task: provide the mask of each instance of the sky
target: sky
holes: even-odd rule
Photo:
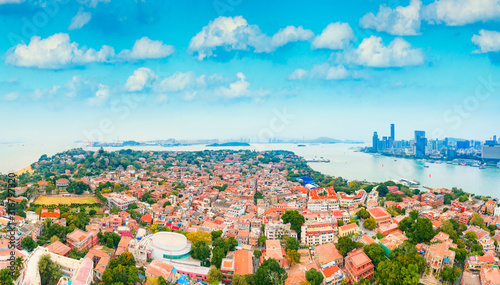
[[[389,136],[389,124],[396,123],[396,139],[412,139],[414,130],[425,130],[429,139],[449,137],[484,140],[500,133],[500,0],[371,1],[367,0],[270,1],[252,0],[169,1],[157,0],[64,0],[58,1],[0,0],[0,117],[3,121],[0,143],[25,142],[91,141],[181,139],[249,139],[266,142],[269,138],[305,138],[328,137],[345,140],[360,140],[369,142],[374,131]]]

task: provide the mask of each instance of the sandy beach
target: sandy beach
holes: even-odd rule
[[[16,172],[15,173],[16,175],[20,175],[26,172],[30,172],[28,173],[33,174],[34,170],[30,167],[32,166],[27,166]]]

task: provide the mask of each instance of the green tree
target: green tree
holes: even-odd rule
[[[257,192],[255,193],[253,199],[254,197],[254,204],[257,204],[257,200],[259,199],[263,199],[264,197],[262,193],[261,192]]]
[[[431,220],[427,218],[418,218],[416,222],[412,224],[411,228],[407,233],[407,235],[412,242],[416,244],[417,243],[429,242],[435,235],[435,231],[433,230],[433,226]]]
[[[410,230],[411,228],[411,227],[414,223],[414,219],[411,217],[405,217],[404,219],[400,221],[398,225],[398,229],[404,232],[407,232],[409,228]]]
[[[260,236],[258,239],[258,244],[260,245],[265,244],[266,240],[267,242],[267,237],[263,235],[264,236]]]
[[[355,249],[360,248],[363,246],[361,243],[353,241],[350,237],[346,236],[344,237],[340,237],[335,245],[339,252],[344,258],[347,254],[347,253]]]
[[[338,220],[338,227],[340,227],[344,225],[344,221],[342,220]]]
[[[412,210],[409,214],[412,219],[415,220],[419,217],[419,211],[414,209],[415,210]]]
[[[324,277],[322,273],[318,271],[314,268],[312,268],[306,272],[305,277],[306,275],[306,280],[312,285],[321,285],[323,281]]]
[[[216,268],[220,268],[222,261],[223,258],[225,258],[226,254],[224,251],[224,249],[220,247],[215,247],[212,252],[211,264],[215,266]]]
[[[210,249],[208,245],[205,240],[202,240],[195,242],[192,246],[191,256],[196,259],[200,260],[204,260],[209,258],[210,256]]]
[[[5,268],[0,270],[0,284],[3,285],[14,285],[13,278],[11,272],[9,268]]]
[[[86,191],[90,192],[91,190],[90,186],[82,181],[71,181],[68,186],[66,190],[70,193],[74,193],[80,195],[84,193]]]
[[[221,271],[217,268],[211,268],[208,273],[207,278],[210,283],[214,285],[218,285],[222,279],[223,276]]]
[[[212,231],[211,233],[211,237],[212,241],[222,236],[222,232],[223,234],[222,230],[218,230],[216,231]]]
[[[475,226],[477,226],[484,229],[485,228],[484,219],[479,214],[475,213],[474,213],[472,218],[470,222],[470,225]]]
[[[368,229],[374,230],[377,226],[376,222],[374,218],[371,217],[367,219],[363,222],[363,226]]]
[[[259,259],[262,254],[262,251],[258,250],[255,250],[253,253],[254,257],[257,259]]]
[[[291,227],[291,229],[295,231],[300,238],[301,234],[301,229],[302,225],[305,221],[305,218],[296,210],[286,210],[284,214],[280,218],[284,221],[282,222],[286,224],[290,223]]]
[[[420,278],[418,266],[414,264],[411,264],[407,266],[404,266],[400,263],[396,261],[391,260],[387,260],[380,263],[377,268],[377,272],[376,276],[377,284],[392,285],[418,285]]]
[[[62,274],[60,266],[56,263],[51,260],[50,254],[45,254],[40,257],[40,258],[38,262],[38,267],[42,285],[53,285],[57,284],[57,283],[62,276]]]
[[[89,211],[89,215],[92,216],[94,216],[96,214],[96,210],[92,209]]]
[[[375,268],[377,268],[378,264],[382,261],[386,260],[385,252],[381,245],[378,243],[374,243],[370,244],[363,247],[363,250],[367,256],[371,259],[373,264],[374,264]]]
[[[21,243],[21,246],[26,249],[30,252],[34,250],[37,246],[36,242],[30,237],[32,236],[28,236],[24,238]]]
[[[447,266],[445,266],[440,273],[440,276],[443,280],[444,281],[452,283],[452,284],[457,280],[461,273],[461,270],[458,268],[455,269],[451,267]]]
[[[255,274],[255,284],[264,285],[283,285],[288,276],[284,268],[282,268],[278,262],[274,259],[270,258],[265,260],[264,261],[257,270]]]
[[[299,248],[299,241],[294,237],[287,236],[285,240],[285,250],[289,250],[288,249],[297,251]]]
[[[290,264],[292,265],[300,263],[300,253],[296,252],[298,251],[296,250],[287,249],[286,252],[286,256],[289,261]]]

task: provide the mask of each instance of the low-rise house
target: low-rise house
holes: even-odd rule
[[[345,259],[345,272],[350,283],[350,284],[358,283],[362,277],[365,280],[370,279],[374,277],[374,266],[372,262],[368,256],[364,253],[362,248],[356,249],[348,253]]]

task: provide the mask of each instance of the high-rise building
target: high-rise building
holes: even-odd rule
[[[391,134],[389,140],[389,148],[393,148],[394,147],[395,137],[395,125],[393,124],[390,125],[391,130]]]
[[[486,140],[485,144],[482,147],[482,157],[483,159],[500,160],[500,143],[499,145],[496,139],[496,135],[495,137],[494,135],[493,140]]]
[[[393,124],[391,124],[391,137],[394,142],[395,139],[395,125]]]
[[[379,141],[377,132],[374,132],[372,140],[372,145],[373,151],[377,152],[378,151],[378,147]]]
[[[425,137],[425,131],[417,131],[419,130],[415,131],[415,156],[418,157],[425,157],[426,153],[426,150],[427,140]]]

